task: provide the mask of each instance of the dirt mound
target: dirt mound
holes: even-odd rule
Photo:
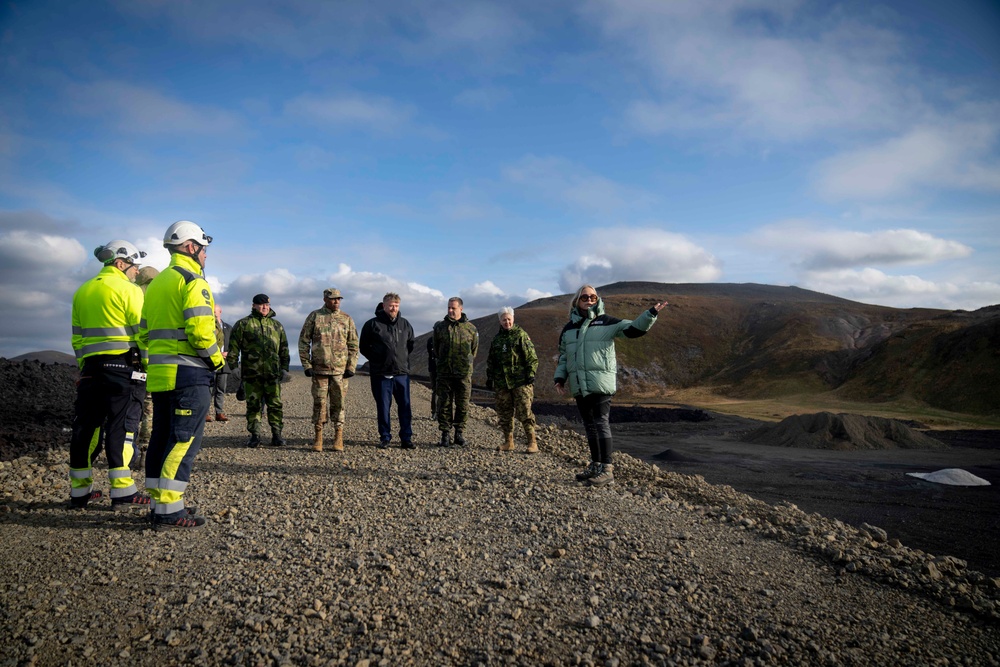
[[[946,447],[943,443],[913,429],[898,420],[849,414],[833,414],[826,411],[813,414],[793,415],[776,424],[765,425],[747,434],[742,440],[749,443],[783,447],[791,447],[807,449],[855,450],[894,449],[934,449]]]
[[[33,360],[18,362],[0,358],[0,460],[8,461],[30,453],[43,451],[64,446],[69,442],[69,430],[72,424],[77,380],[80,375],[75,364],[48,364]]]

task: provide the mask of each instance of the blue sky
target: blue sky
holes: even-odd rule
[[[43,349],[69,350],[72,291],[100,269],[91,250],[114,237],[135,241],[158,269],[167,265],[161,234],[174,220],[193,219],[214,236],[206,273],[229,322],[247,314],[252,295],[266,291],[293,344],[306,313],[322,305],[322,288],[338,286],[359,328],[386,290],[402,294],[402,312],[421,334],[445,314],[447,297],[461,295],[472,318],[580,286],[624,280],[789,284],[883,306],[970,309],[1000,303],[1000,6],[991,0],[856,2],[713,0],[452,1],[183,0],[33,1],[0,4],[0,288],[5,296],[0,329],[0,357]]]

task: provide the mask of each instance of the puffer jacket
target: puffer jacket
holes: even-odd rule
[[[487,359],[487,386],[492,389],[512,389],[533,383],[538,364],[537,353],[527,333],[515,323],[509,330],[501,329],[493,339]]]
[[[433,346],[437,377],[470,377],[473,371],[474,359],[478,351],[479,338],[477,329],[468,319],[464,312],[458,321],[447,317],[433,325]]]
[[[568,383],[569,392],[575,397],[583,397],[593,394],[613,395],[616,391],[616,378],[617,366],[614,339],[619,337],[636,338],[645,334],[656,321],[656,316],[651,309],[644,311],[634,320],[622,320],[605,314],[603,300],[599,299],[597,303],[590,307],[584,317],[575,308],[563,329],[559,341],[559,357],[554,376],[555,384]]]
[[[283,371],[289,371],[290,357],[286,334],[282,324],[275,319],[275,311],[271,310],[266,318],[256,311],[251,311],[250,315],[236,322],[231,332],[229,353],[226,360],[232,370],[239,364],[243,381],[277,382],[281,379]]]

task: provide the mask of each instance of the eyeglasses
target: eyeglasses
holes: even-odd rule
[[[598,296],[595,294],[584,294],[579,297],[579,301],[594,302],[598,301]]]

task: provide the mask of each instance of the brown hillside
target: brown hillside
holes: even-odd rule
[[[899,309],[863,304],[799,288],[749,284],[615,283],[598,288],[611,315],[630,319],[664,297],[670,304],[648,335],[635,341],[618,341],[619,393],[625,399],[642,400],[661,398],[671,389],[703,387],[725,397],[751,399],[823,393],[840,388],[844,396],[870,401],[888,401],[905,395],[932,406],[964,413],[995,415],[998,409],[996,381],[987,392],[978,391],[988,378],[1000,377],[1000,360],[997,353],[998,309],[956,314],[934,309]],[[534,301],[516,309],[516,322],[530,334],[540,358],[536,396],[544,401],[558,399],[551,385],[556,360],[558,335],[567,318],[569,294]],[[474,320],[481,338],[474,382],[481,387],[485,379],[486,352],[499,326],[493,315]],[[414,374],[426,373],[426,334],[418,339],[413,360]]]

